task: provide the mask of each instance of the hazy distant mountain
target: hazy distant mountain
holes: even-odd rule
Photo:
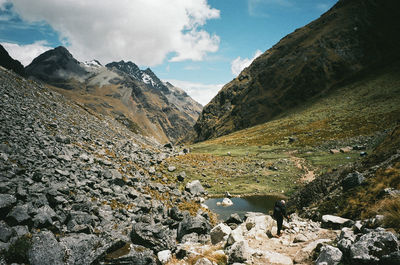
[[[16,73],[23,76],[25,75],[25,72],[24,67],[19,61],[12,58],[2,45],[0,45],[0,65],[6,68],[7,69],[13,70]]]
[[[224,86],[221,90],[203,110],[195,126],[195,141],[201,141],[223,135],[268,121],[285,111],[318,95],[321,96],[357,76],[368,74],[399,59],[400,35],[400,9],[398,0],[379,1],[375,0],[368,1],[360,0],[342,0],[318,19],[286,36],[278,43],[259,57],[247,68],[242,71],[237,78]]]
[[[88,62],[78,62],[65,47],[58,47],[39,56],[26,68],[28,75],[45,82],[55,87],[62,88],[57,91],[81,103],[86,107],[97,112],[110,115],[134,131],[154,137],[161,142],[176,141],[187,133],[194,124],[201,110],[201,106],[180,89],[166,85],[149,69],[142,71],[132,62],[115,62],[102,66],[100,62],[95,60]]]

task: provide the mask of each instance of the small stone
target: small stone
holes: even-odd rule
[[[158,260],[163,264],[169,263],[167,262],[172,258],[172,254],[170,250],[163,250],[165,251],[161,251],[157,253]]]
[[[169,172],[174,172],[176,169],[176,167],[174,166],[169,166],[168,169]]]

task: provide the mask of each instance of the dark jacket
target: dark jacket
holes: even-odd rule
[[[276,201],[275,206],[274,204],[274,208],[273,217],[276,219],[283,219],[283,217],[286,217],[287,219],[286,210],[286,206],[280,201]]]

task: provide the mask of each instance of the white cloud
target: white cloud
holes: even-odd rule
[[[93,1],[71,0],[56,1],[52,0],[13,0],[14,10],[25,20],[30,22],[45,21],[57,31],[67,47],[78,60],[87,60],[95,58],[104,63],[117,60],[131,60],[140,65],[154,66],[163,62],[169,53],[175,54],[170,61],[195,60],[201,60],[209,52],[218,51],[219,39],[218,35],[212,35],[200,28],[210,19],[219,18],[219,10],[210,7],[205,0],[144,0],[99,0]]]
[[[17,59],[18,60],[25,66],[29,65],[32,61],[35,58],[39,55],[48,50],[53,48],[48,46],[46,41],[38,41],[31,44],[23,45],[21,45],[13,43],[2,42],[0,43],[7,51],[13,59]]]
[[[235,76],[239,75],[242,70],[250,65],[254,59],[255,59],[263,53],[259,50],[258,49],[255,53],[253,58],[243,58],[243,60],[240,56],[235,59],[231,62],[231,71],[234,76]]]
[[[174,80],[170,79],[172,80],[163,80],[170,83],[177,87],[181,88],[182,89],[191,97],[198,102],[204,106],[210,102],[212,98],[216,96],[216,95],[223,86],[223,84],[205,84],[185,81],[179,80]]]

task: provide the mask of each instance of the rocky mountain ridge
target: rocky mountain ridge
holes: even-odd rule
[[[100,113],[109,115],[120,121],[134,131],[139,131],[143,134],[153,137],[161,142],[176,141],[187,133],[197,118],[202,106],[189,97],[184,91],[173,86],[168,87],[149,69],[142,71],[132,62],[109,63],[106,68],[97,61],[84,63],[77,61],[65,47],[58,47],[46,52],[34,59],[32,63],[26,67],[27,75],[57,88],[63,88],[59,92]]]
[[[14,60],[8,53],[5,48],[1,45],[0,46],[0,66],[2,66],[7,69],[12,70],[16,73],[22,76],[26,75],[25,74],[25,71],[23,66],[18,60]]]
[[[194,141],[201,141],[223,135],[269,121],[278,115],[317,96],[323,96],[345,83],[367,75],[383,66],[399,60],[397,49],[400,43],[399,30],[399,24],[395,22],[399,16],[399,3],[393,0],[381,2],[381,1],[344,0],[339,2],[318,19],[288,35],[270,49],[253,61],[251,65],[242,71],[237,78],[224,86],[221,90],[204,109],[194,127],[195,132]]]

